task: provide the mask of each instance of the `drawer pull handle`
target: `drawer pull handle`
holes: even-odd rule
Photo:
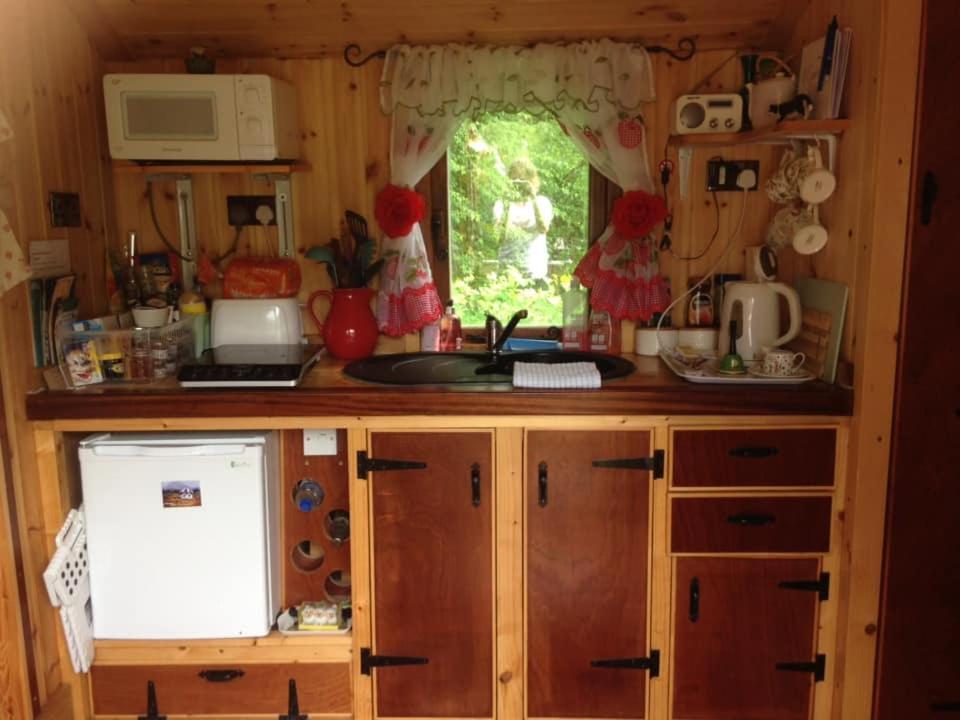
[[[729,449],[729,455],[736,458],[745,459],[763,459],[773,457],[778,455],[779,451],[777,447],[752,446],[742,446]]]
[[[244,676],[245,672],[239,669],[218,669],[216,670],[203,670],[198,673],[199,676],[209,682],[218,683],[222,683],[229,682]]]
[[[954,702],[940,702],[931,704],[930,709],[932,712],[939,713],[960,713],[960,701]]]
[[[540,507],[546,507],[548,500],[548,485],[547,462],[540,462],[538,469],[538,503]]]
[[[479,463],[473,463],[471,469],[472,506],[479,507],[481,503],[481,491],[480,468]]]
[[[766,514],[755,514],[741,513],[728,516],[727,523],[743,526],[758,527],[774,523],[776,518],[772,515]]]
[[[695,577],[691,579],[689,589],[689,618],[690,622],[695,623],[699,620],[700,606],[700,586],[698,578]]]

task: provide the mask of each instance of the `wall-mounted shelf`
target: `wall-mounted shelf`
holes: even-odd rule
[[[113,167],[114,173],[144,176],[147,181],[175,181],[181,256],[188,259],[181,266],[184,288],[192,287],[196,268],[197,246],[193,201],[192,176],[200,174],[250,174],[254,179],[274,183],[279,253],[281,257],[293,257],[295,248],[294,235],[291,174],[310,170],[309,164],[296,162],[272,163],[202,163],[182,164],[155,162],[140,163],[126,160],[114,160]]]
[[[798,141],[824,141],[827,145],[829,170],[834,171],[835,166],[837,137],[851,126],[850,119],[833,119],[829,120],[804,120],[784,121],[766,129],[735,133],[711,133],[670,136],[669,145],[678,149],[680,172],[680,197],[686,199],[689,177],[689,168],[693,151],[698,148],[702,148],[759,144],[788,144]]]

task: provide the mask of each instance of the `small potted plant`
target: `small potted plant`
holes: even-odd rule
[[[366,357],[372,354],[378,338],[378,329],[376,319],[370,307],[374,292],[366,286],[379,272],[383,259],[373,260],[376,250],[376,243],[368,234],[365,218],[351,211],[346,211],[346,219],[350,232],[342,234],[341,239],[333,238],[327,244],[312,247],[304,254],[311,260],[324,264],[331,279],[333,291],[319,290],[309,296],[307,307],[330,354],[338,359],[351,360]],[[323,321],[314,311],[314,301],[321,297],[330,301],[332,307]]]

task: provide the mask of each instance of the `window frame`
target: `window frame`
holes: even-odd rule
[[[428,259],[439,296],[444,304],[450,297],[452,268],[450,259],[449,198],[448,186],[449,180],[447,157],[445,152],[428,174],[416,185],[416,189],[426,200],[426,209],[423,225],[423,231]],[[588,249],[606,228],[615,201],[622,196],[622,189],[590,165],[589,169],[588,192]],[[550,337],[547,326],[526,326],[521,324],[513,334],[518,337],[539,338]],[[483,333],[483,328],[472,326],[464,328],[464,332],[474,335]],[[500,318],[504,323],[508,318]]]

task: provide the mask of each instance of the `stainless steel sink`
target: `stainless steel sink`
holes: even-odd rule
[[[377,383],[399,385],[476,384],[511,383],[513,365],[516,361],[546,363],[595,362],[603,379],[623,377],[631,373],[636,368],[633,363],[621,357],[587,352],[530,351],[526,352],[504,352],[497,357],[487,352],[428,353],[405,353],[374,356],[349,363],[343,370],[350,377]]]

